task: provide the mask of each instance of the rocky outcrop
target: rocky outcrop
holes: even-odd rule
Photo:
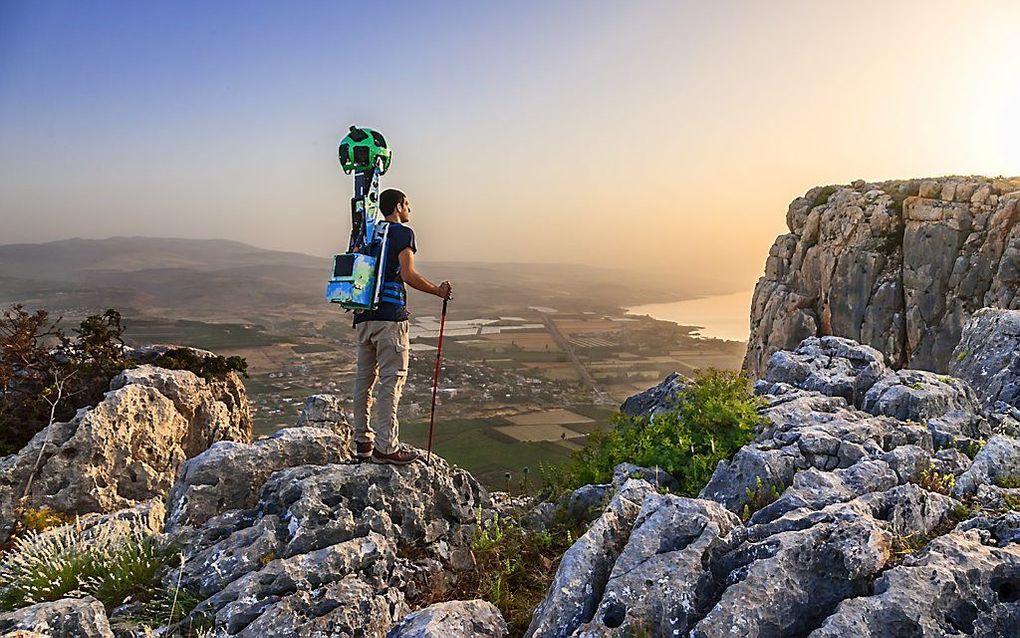
[[[624,414],[632,417],[641,416],[650,416],[665,411],[676,406],[679,396],[685,389],[690,380],[682,375],[674,372],[660,383],[645,391],[630,397],[623,402],[620,409]]]
[[[112,512],[154,497],[164,497],[176,478],[178,467],[191,455],[198,454],[213,441],[226,437],[250,441],[250,408],[240,380],[233,373],[220,382],[208,382],[189,372],[165,370],[146,365],[127,371],[113,380],[112,388],[98,405],[80,410],[70,422],[53,424],[43,429],[18,453],[0,460],[0,540],[6,539],[12,528],[15,508],[20,502],[27,508],[46,508],[63,513]]]
[[[871,183],[859,181],[847,186],[817,187],[791,202],[787,215],[788,233],[777,238],[766,261],[764,275],[757,283],[752,301],[750,334],[744,367],[754,379],[760,377],[770,356],[776,351],[793,349],[806,337],[832,335],[846,337],[883,352],[894,369],[906,367],[937,372],[946,372],[966,320],[981,307],[1020,309],[1020,179],[949,178]]]
[[[387,638],[504,638],[508,632],[506,623],[498,609],[490,603],[479,600],[438,603],[407,615],[387,634]]]
[[[248,444],[232,441],[219,442],[183,464],[180,474],[169,495],[167,524],[170,529],[183,525],[200,525],[217,515],[232,509],[247,509],[256,505],[260,488],[272,473],[280,469],[307,464],[318,465],[341,462],[350,458],[349,435],[344,436],[331,429],[316,427],[293,427],[280,430],[270,437]]]
[[[877,638],[891,635],[930,636],[967,635],[992,637],[1020,634],[1020,546],[1015,541],[1015,535],[1003,536],[999,529],[1004,522],[1014,533],[1020,526],[1015,514],[994,520],[982,519],[962,524],[956,530],[934,540],[918,554],[905,559],[903,564],[887,571],[875,582],[873,595],[844,600],[819,629],[811,633],[812,638],[834,638],[852,635]]]
[[[841,337],[809,337],[794,350],[773,353],[763,378],[756,385],[768,424],[729,461],[722,461],[697,499],[665,495],[631,480],[625,500],[622,486],[590,531],[567,551],[545,601],[537,608],[528,636],[688,635],[693,636],[1012,635],[1020,622],[1020,566],[1020,517],[1009,509],[1020,503],[1020,448],[983,407],[967,381],[925,371],[888,368],[879,351]],[[968,519],[972,507],[989,507],[985,515]],[[648,404],[641,413],[654,414],[657,406]]]
[[[93,597],[67,598],[51,602],[40,603],[8,613],[0,615],[0,632],[5,636],[33,636],[77,638],[113,638],[114,635],[102,604]]]
[[[295,427],[248,446],[220,443],[187,465],[173,491],[167,530],[187,558],[182,568],[167,575],[168,582],[178,583],[205,600],[193,613],[212,617],[227,635],[380,635],[409,611],[407,600],[439,584],[445,571],[452,568],[457,554],[469,546],[478,517],[491,517],[491,502],[487,494],[467,472],[450,468],[441,458],[402,467],[364,463],[330,462],[331,444],[341,439],[331,430],[315,427]],[[218,465],[235,477],[212,484],[201,477],[212,478]],[[249,489],[258,495],[253,503],[245,496]]]
[[[964,327],[961,339],[952,356],[949,369],[951,374],[967,381],[981,397],[986,408],[994,408],[999,402],[1020,409],[1020,310],[1003,310],[992,308],[983,308],[973,315]]]

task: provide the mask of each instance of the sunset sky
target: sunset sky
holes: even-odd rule
[[[336,144],[351,123],[380,129],[395,148],[393,168],[383,182],[408,192],[423,259],[587,263],[716,275],[726,290],[749,289],[761,272],[769,246],[784,229],[788,201],[817,184],[954,174],[1020,175],[1020,3],[1016,2],[414,2],[4,2],[0,7],[0,243],[130,235],[236,239],[261,246],[323,255],[346,248],[351,180],[337,169]]]

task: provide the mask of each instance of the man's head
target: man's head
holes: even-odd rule
[[[398,221],[405,224],[409,219],[411,207],[406,196],[402,191],[395,189],[386,189],[380,195],[379,203],[381,212],[388,221]]]

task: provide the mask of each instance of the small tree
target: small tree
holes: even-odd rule
[[[0,453],[9,453],[19,449],[40,430],[50,424],[73,417],[77,408],[97,402],[109,386],[110,379],[125,368],[122,318],[117,311],[111,310],[86,318],[74,332],[74,337],[67,336],[60,326],[61,318],[52,319],[44,309],[29,313],[20,305],[14,305],[5,311],[0,319]]]

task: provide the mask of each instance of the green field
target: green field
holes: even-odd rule
[[[506,490],[505,472],[511,472],[513,491],[519,490],[524,468],[529,468],[529,483],[532,489],[540,485],[539,463],[549,465],[561,463],[569,457],[569,451],[561,445],[551,442],[533,443],[511,442],[504,437],[500,437],[491,429],[495,426],[510,425],[507,420],[498,418],[437,421],[434,431],[433,451],[451,463],[467,470],[489,489]],[[402,441],[420,448],[426,449],[428,434],[428,421],[401,424],[400,436]]]

